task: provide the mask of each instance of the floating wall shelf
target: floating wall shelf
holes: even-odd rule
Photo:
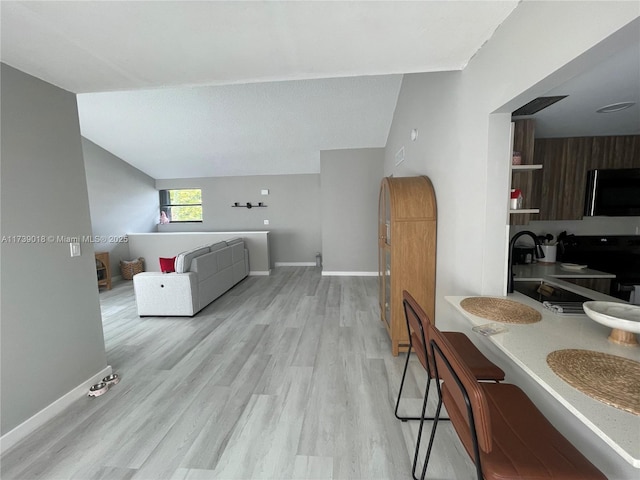
[[[512,165],[511,167],[513,171],[528,171],[542,169],[544,165],[540,164],[529,164],[525,165]]]
[[[268,207],[261,202],[256,205],[255,205],[250,202],[248,202],[244,204],[237,203],[231,206],[234,208],[248,208],[246,209],[255,208],[264,208]]]
[[[510,209],[509,212],[511,214],[522,214],[526,213],[531,214],[537,214],[541,211],[537,208],[526,209],[522,208],[524,209]]]

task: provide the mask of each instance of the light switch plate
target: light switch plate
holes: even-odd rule
[[[269,220],[264,220],[264,225],[269,225]]]
[[[76,257],[81,256],[81,252],[80,243],[78,242],[71,242],[69,243],[70,249],[70,256],[72,257]]]

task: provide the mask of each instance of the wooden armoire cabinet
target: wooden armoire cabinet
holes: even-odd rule
[[[107,290],[111,290],[112,284],[110,267],[109,252],[95,252],[95,258],[97,277],[98,284],[98,288],[105,286]]]
[[[431,181],[425,175],[415,177],[387,177],[382,180],[379,199],[379,300],[382,320],[390,336],[393,356],[408,349],[409,343],[402,301],[402,292],[407,289],[434,322],[435,311],[436,235],[437,216],[436,199]]]

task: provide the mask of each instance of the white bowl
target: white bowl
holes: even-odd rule
[[[584,311],[591,319],[608,327],[634,333],[640,333],[640,306],[614,302],[594,301],[588,301],[583,304]]]
[[[571,263],[561,263],[561,267],[564,269],[578,271],[587,268],[587,265],[583,265]]]

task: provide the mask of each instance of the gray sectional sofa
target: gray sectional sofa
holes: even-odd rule
[[[248,253],[243,239],[239,238],[200,247],[178,254],[175,259],[175,272],[170,273],[152,272],[143,272],[133,276],[133,280],[138,316],[193,316],[247,276],[249,272],[249,262]]]

